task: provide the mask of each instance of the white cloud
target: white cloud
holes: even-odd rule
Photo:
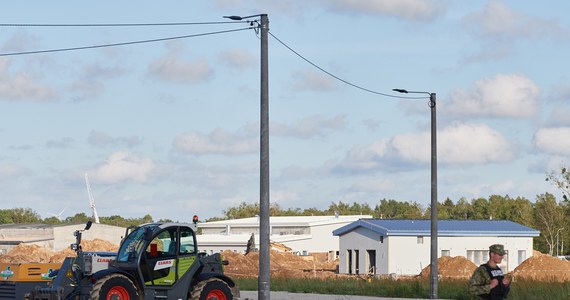
[[[327,131],[336,130],[344,128],[346,121],[346,117],[339,115],[327,119],[317,116],[305,118],[293,125],[288,125],[277,123],[271,123],[270,130],[271,135],[280,136],[290,136],[300,138],[311,138],[316,136],[323,137],[326,135]]]
[[[415,21],[428,21],[433,20],[444,13],[444,7],[431,1],[421,0],[400,0],[396,1],[390,0],[327,0],[321,2],[325,5],[328,5],[332,10],[341,13],[356,13],[372,15],[388,15]]]
[[[537,111],[540,89],[532,80],[522,75],[510,74],[499,74],[492,78],[487,78],[476,81],[472,90],[458,89],[451,92],[451,101],[448,105],[444,106],[444,110],[450,115],[462,117],[463,116],[502,117],[518,118],[530,116],[534,115]]]
[[[7,180],[12,179],[26,175],[31,173],[32,171],[29,169],[20,165],[10,163],[8,164],[0,164],[0,180]]]
[[[180,152],[185,153],[199,155],[213,154],[230,155],[239,155],[253,153],[258,151],[259,146],[257,137],[247,134],[239,133],[230,133],[218,128],[206,135],[195,131],[186,133],[179,136],[173,142],[174,149]]]
[[[58,93],[53,88],[47,85],[42,85],[39,78],[28,72],[20,72],[13,74],[10,71],[10,61],[0,57],[0,99],[12,100],[13,101],[51,101],[56,99]]]
[[[293,89],[299,91],[329,91],[333,90],[334,86],[334,82],[332,78],[322,73],[318,73],[314,71],[310,70],[296,71],[292,76],[292,82],[291,84]]]
[[[240,69],[254,68],[257,64],[257,60],[251,54],[246,51],[238,49],[230,49],[232,50],[227,50],[221,53],[219,57],[221,61],[233,68]]]
[[[552,128],[543,128],[538,130],[535,134],[533,142],[534,144],[539,150],[552,155],[570,155],[570,139],[568,138],[570,135],[570,127],[554,127]]]
[[[210,78],[214,72],[205,58],[196,59],[192,61],[186,60],[180,57],[181,48],[175,43],[170,43],[168,46],[168,52],[163,56],[150,63],[148,70],[151,75],[163,80],[180,83],[195,83],[202,82]]]
[[[91,145],[102,147],[107,146],[116,146],[123,145],[127,147],[132,147],[138,145],[142,143],[142,138],[136,136],[126,137],[113,137],[103,132],[92,130],[89,134],[87,140]]]
[[[58,140],[48,140],[46,143],[46,147],[51,148],[68,148],[72,147],[73,143],[74,143],[74,139],[69,137],[65,137]]]
[[[110,155],[105,162],[100,165],[94,170],[89,172],[91,178],[99,182],[108,183],[118,183],[127,181],[146,182],[154,169],[155,169],[155,164],[151,159],[138,156],[140,155],[125,151],[117,152]]]
[[[567,116],[570,116],[570,107],[566,106],[558,106],[554,108],[553,108],[551,112],[549,117],[547,119],[549,124],[553,126],[570,126],[570,118]]]
[[[476,41],[480,44],[480,48],[475,50],[476,52],[463,60],[463,63],[473,63],[507,58],[513,51],[517,42],[522,40],[567,39],[569,33],[568,29],[562,27],[554,21],[535,17],[516,11],[499,1],[489,1],[486,7],[481,11],[470,14],[463,18],[463,25],[475,35]]]
[[[438,143],[437,147],[438,163],[450,165],[466,165],[492,163],[504,163],[512,160],[514,155],[508,142],[499,132],[483,124],[454,124],[438,131]],[[427,132],[396,135],[390,139],[378,141],[364,147],[353,148],[347,154],[345,159],[336,168],[345,171],[358,171],[401,170],[427,165],[431,160],[431,133]]]
[[[515,11],[498,1],[490,1],[483,11],[471,14],[465,17],[463,21],[466,26],[470,28],[480,37],[486,38],[505,40],[521,38],[540,38],[566,35],[567,31],[554,22],[548,20],[532,17]]]
[[[442,163],[453,164],[470,164],[501,163],[511,161],[514,157],[510,144],[502,134],[484,124],[454,124],[454,125],[444,128],[438,137],[438,157]]]

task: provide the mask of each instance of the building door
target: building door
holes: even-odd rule
[[[354,258],[355,264],[355,274],[360,274],[359,271],[359,266],[360,268],[359,261],[359,250],[354,250],[355,260]]]
[[[367,252],[367,266],[366,266],[368,275],[369,274],[376,274],[376,250],[366,250]]]
[[[347,272],[348,274],[352,274],[352,250],[347,250]]]

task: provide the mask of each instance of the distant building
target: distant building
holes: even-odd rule
[[[361,219],[338,229],[332,233],[339,238],[339,273],[350,274],[378,274],[417,275],[430,264],[430,240],[431,220],[397,220],[375,219]],[[531,228],[510,221],[456,220],[439,220],[438,225],[438,257],[445,256],[463,256],[478,265],[485,263],[488,259],[489,246],[497,243],[504,244],[506,252],[501,267],[505,272],[510,272],[520,264],[528,257],[532,256],[533,246],[533,237],[539,236],[540,232]]]
[[[12,248],[20,244],[36,245],[44,247],[53,251],[59,251],[69,247],[75,240],[74,231],[85,229],[85,224],[59,225],[35,224],[4,224],[0,226],[0,254],[5,254]],[[82,233],[82,240],[89,240],[98,239],[105,240],[118,245],[125,233],[125,228],[111,225],[93,223],[90,229]]]
[[[339,238],[332,235],[332,231],[362,218],[371,218],[371,215],[348,215],[346,216],[270,216],[270,240],[290,248],[292,252],[303,255],[316,252],[324,252],[336,256],[338,252]],[[259,217],[254,217],[211,222],[199,223],[197,228],[201,229],[201,234],[197,235],[199,250],[209,253],[213,253],[228,250],[241,253],[245,253],[249,239],[253,233],[257,249],[259,246]]]

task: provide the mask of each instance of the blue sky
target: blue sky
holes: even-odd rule
[[[69,27],[4,26],[8,24],[102,24],[204,22],[225,22],[222,16],[268,13],[270,33],[316,65],[342,79],[366,89],[397,96],[393,88],[437,93],[438,159],[438,199],[470,199],[496,194],[531,199],[546,192],[560,194],[544,180],[547,173],[567,163],[570,152],[570,89],[567,58],[570,51],[570,1],[552,1],[545,5],[535,1],[456,1],[390,0],[222,1],[99,1],[91,3],[72,1],[12,1],[3,6],[1,15],[0,54],[100,45],[185,36],[248,27],[242,23],[175,26]],[[0,56],[0,208],[30,207],[45,218],[64,209],[62,218],[81,212],[91,215],[83,174],[88,173],[99,216],[139,217],[148,215],[188,222],[195,213],[204,218],[221,216],[223,210],[242,202],[253,203],[259,200],[259,117],[260,39],[252,29],[235,32],[124,46],[51,53]],[[333,78],[303,60],[269,36],[270,200],[284,208],[325,208],[337,201],[375,204],[382,198],[418,202],[426,209],[430,201],[430,111],[426,99],[397,99],[363,91]]]

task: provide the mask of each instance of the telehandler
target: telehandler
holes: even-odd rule
[[[70,245],[76,252],[76,256],[66,258],[60,269],[49,274],[54,278],[48,287],[37,287],[25,295],[27,300],[144,300],[156,299],[175,300],[226,300],[239,299],[239,290],[234,281],[223,273],[223,268],[228,262],[223,260],[219,253],[208,255],[198,252],[195,233],[196,229],[197,216],[193,218],[194,224],[178,223],[149,223],[132,228],[128,228],[115,257],[111,258],[101,256],[95,252],[83,252],[80,244],[83,229],[75,231],[76,243]],[[92,224],[89,220],[84,230],[88,230]]]

